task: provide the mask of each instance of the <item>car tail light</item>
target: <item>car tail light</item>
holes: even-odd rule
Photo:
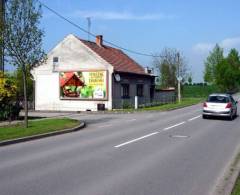
[[[226,106],[225,108],[231,108],[232,107],[232,103],[229,102]]]
[[[203,104],[203,107],[207,107],[207,103],[205,101]]]

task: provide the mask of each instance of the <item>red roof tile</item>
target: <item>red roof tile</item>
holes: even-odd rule
[[[137,74],[148,75],[150,75],[145,73],[144,68],[137,63],[127,55],[121,51],[121,50],[104,45],[103,46],[99,46],[94,42],[93,42],[80,39],[79,40],[96,53],[102,58],[114,67],[114,71],[119,72],[124,72]]]

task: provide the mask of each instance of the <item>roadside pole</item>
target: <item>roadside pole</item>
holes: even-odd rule
[[[181,103],[181,83],[182,77],[180,75],[180,55],[178,51],[177,56],[177,73],[178,77],[177,75],[178,87],[178,103]]]
[[[180,82],[181,84],[179,77],[178,80],[178,102],[181,103],[181,87]]]
[[[138,109],[138,96],[135,96],[135,109]]]

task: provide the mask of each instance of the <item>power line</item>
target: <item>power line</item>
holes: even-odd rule
[[[96,38],[96,35],[87,30],[83,28],[77,24],[73,22],[56,11],[43,3],[39,0],[37,0],[41,5],[59,17],[70,24],[79,29],[85,33],[89,34],[87,35],[95,38]],[[120,46],[112,42],[108,41],[104,39],[103,40],[104,42],[117,48],[128,52],[131,53],[144,56],[151,57],[164,57],[160,55],[154,55],[140,52],[136,51],[123,47]]]

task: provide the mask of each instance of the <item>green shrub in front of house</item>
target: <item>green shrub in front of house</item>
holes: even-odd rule
[[[10,103],[10,102],[6,104],[3,104],[1,101],[0,106],[0,121],[9,120],[15,120],[19,118],[19,115],[21,108],[19,104],[15,102],[14,103]]]
[[[18,105],[16,102],[16,97],[17,89],[16,84],[13,78],[12,78],[8,75],[5,74],[5,76],[1,71],[0,74],[0,121],[5,120],[10,120],[17,119],[19,115],[20,109],[19,103]]]

